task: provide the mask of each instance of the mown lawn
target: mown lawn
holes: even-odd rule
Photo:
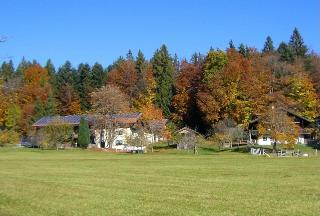
[[[0,216],[15,215],[31,216],[56,215],[66,216],[83,215],[171,215],[290,215],[320,215],[320,157],[302,158],[268,158],[253,156],[241,153],[214,153],[210,155],[172,154],[161,153],[140,155],[122,154],[113,154],[76,150],[52,151],[12,149],[0,149]]]

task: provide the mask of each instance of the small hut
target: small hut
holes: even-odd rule
[[[177,149],[194,150],[196,149],[196,146],[198,141],[198,137],[202,136],[201,135],[200,133],[188,127],[184,127],[182,128],[176,132],[177,142]]]

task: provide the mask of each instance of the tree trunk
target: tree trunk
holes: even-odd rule
[[[272,148],[273,146],[273,153],[277,153],[276,145],[276,141],[274,141],[273,144]]]

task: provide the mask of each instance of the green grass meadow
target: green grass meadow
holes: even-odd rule
[[[234,152],[212,153],[204,155],[195,155],[173,151],[169,153],[133,154],[115,154],[82,150],[52,150],[14,149],[2,148],[0,152],[0,216],[32,216],[57,215],[66,216],[83,215],[87,216],[112,215],[171,215],[224,215],[228,216],[237,215],[320,215],[320,157],[298,158],[269,158]]]

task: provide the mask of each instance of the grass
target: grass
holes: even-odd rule
[[[171,215],[283,215],[320,215],[320,157],[300,158],[268,158],[239,153],[228,152],[199,155],[184,154],[173,151],[169,154],[161,152],[141,155],[121,154],[110,154],[102,152],[93,152],[81,150],[45,151],[34,149],[6,149],[0,149],[0,216],[6,216],[21,215],[26,216],[49,215],[73,216],[78,215]]]

